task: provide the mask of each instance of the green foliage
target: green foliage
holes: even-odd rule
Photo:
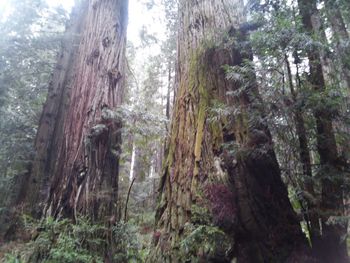
[[[207,260],[206,263],[216,258],[223,258],[227,256],[227,254],[231,248],[231,244],[230,241],[225,233],[217,227],[213,226],[205,225],[197,225],[197,226],[187,223],[185,225],[185,237],[180,243],[180,252],[179,252],[182,262],[202,262],[203,260]]]
[[[235,90],[229,91],[227,93],[228,96],[237,97],[241,96],[243,94],[249,94],[250,90],[249,91],[250,88],[255,86],[256,82],[255,71],[253,62],[247,59],[246,59],[239,65],[231,66],[226,65],[224,68],[226,72],[226,78],[235,82],[239,84],[239,88]]]
[[[137,229],[136,225],[132,224],[124,223],[121,222],[116,225],[112,229],[114,235],[114,239],[116,244],[116,248],[114,254],[114,259],[118,262],[142,262],[144,255],[142,250],[141,252],[141,247],[137,233],[138,229]]]
[[[213,224],[212,214],[209,210],[206,205],[202,205],[192,204],[191,209],[191,223],[185,223],[183,236],[177,245],[179,258],[181,262],[211,262],[220,259],[227,258],[228,254],[232,248],[232,241],[224,231],[217,226]]]
[[[211,105],[208,110],[208,115],[207,120],[215,125],[215,122],[223,120],[229,117],[235,109],[233,109],[225,104],[213,99],[211,102]]]
[[[30,242],[28,246],[32,249],[32,253],[27,262],[45,262],[49,263],[68,262],[90,262],[94,261],[99,262],[103,262],[102,257],[98,252],[98,248],[101,248],[104,243],[103,234],[107,231],[103,226],[92,224],[86,219],[82,218],[75,224],[68,220],[55,220],[49,217],[42,222],[35,228],[38,234],[34,241]],[[30,222],[32,223],[27,226],[33,229],[36,223]]]
[[[30,169],[30,164],[34,154],[33,146],[42,106],[46,96],[48,83],[56,61],[57,54],[67,18],[67,13],[62,9],[52,9],[47,6],[46,1],[40,0],[9,0],[3,6],[4,15],[0,22],[0,146],[0,206],[10,206],[12,201],[16,199],[22,182],[26,179],[26,174]],[[0,225],[6,224],[0,221]]]
[[[23,262],[17,255],[11,254],[6,254],[5,257],[5,262],[8,263],[23,263]]]
[[[147,140],[156,140],[160,137],[164,136],[165,132],[166,125],[168,124],[168,120],[164,116],[145,111],[137,108],[133,108],[126,106],[121,106],[115,113],[115,118],[120,118],[125,124],[124,126],[125,132],[137,134],[143,137]]]
[[[68,263],[89,263],[93,262],[100,263],[104,262],[104,258],[108,254],[118,262],[141,262],[145,254],[141,249],[137,236],[137,229],[134,224],[118,223],[110,228],[98,223],[93,223],[89,220],[83,217],[78,218],[76,224],[67,219],[59,220],[55,220],[50,217],[38,222],[26,216],[24,220],[27,230],[32,233],[33,240],[28,243],[22,251],[15,251],[7,256],[11,262],[28,262],[59,263],[63,262]]]
[[[208,225],[210,224],[212,220],[209,210],[205,206],[201,206],[194,204],[191,207],[191,221],[196,224],[203,225]]]

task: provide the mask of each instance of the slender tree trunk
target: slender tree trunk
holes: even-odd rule
[[[175,103],[170,136],[165,159],[164,172],[160,182],[158,207],[156,215],[155,248],[150,255],[149,262],[188,262],[194,258],[204,262],[229,262],[235,256],[239,262],[284,262],[288,259],[292,260],[294,252],[299,250],[301,259],[306,242],[288,198],[288,193],[281,179],[279,167],[274,153],[271,136],[263,120],[261,100],[258,94],[254,72],[249,80],[249,84],[227,80],[223,66],[228,65],[242,65],[245,59],[252,59],[249,51],[237,47],[224,36],[231,35],[237,41],[246,41],[241,37],[245,33],[239,31],[239,25],[244,21],[242,1],[225,0],[221,1],[196,1],[182,0],[179,7],[180,23],[178,43],[178,90]],[[188,249],[188,242],[203,226],[212,224],[217,226],[226,232],[226,237],[217,238],[202,236]],[[210,117],[210,108],[217,103],[230,107],[238,113],[212,121]],[[201,246],[200,240],[208,240],[211,244],[209,251]],[[231,250],[224,251],[228,241],[232,245]],[[228,96],[227,92],[240,94],[235,96]],[[208,213],[203,215],[203,209]],[[188,229],[198,229],[192,232]],[[206,221],[207,216],[211,222]]]
[[[308,229],[311,239],[319,232],[319,222],[314,201],[315,192],[312,174],[311,157],[309,148],[308,143],[307,136],[303,114],[300,108],[296,107],[293,112],[296,129],[296,133],[298,138],[299,144],[299,156],[303,171],[304,179],[304,189],[307,193],[303,195],[307,203],[307,211],[302,211],[307,214],[305,219],[307,223]],[[291,68],[290,65],[287,54],[285,54],[285,59],[287,70],[289,86],[294,104],[298,103],[297,102],[297,92],[294,86]],[[311,194],[312,198],[308,198]],[[298,73],[297,71],[297,79],[298,77]]]
[[[123,92],[127,14],[127,0],[105,0],[101,1],[87,0],[82,2],[79,11],[79,15],[73,22],[72,28],[67,34],[67,40],[58,65],[56,68],[40,123],[36,143],[37,154],[34,164],[28,192],[31,206],[35,206],[39,200],[46,196],[44,212],[55,217],[64,216],[72,217],[80,213],[88,215],[93,219],[103,219],[107,216],[114,216],[117,212],[118,166],[121,138],[121,121],[114,117],[112,110],[121,105],[123,96]],[[40,190],[48,189],[48,193],[38,194]]]
[[[303,174],[309,178],[308,182],[306,182],[305,186],[306,190],[313,194],[314,192],[312,182],[312,177],[311,158],[309,149],[308,145],[306,132],[304,119],[301,111],[298,107],[294,112],[294,117],[296,125],[296,130],[299,142],[299,146],[300,150],[299,152],[303,170]],[[288,80],[293,101],[295,104],[297,101],[297,93],[294,87],[292,74],[290,65],[287,54],[285,54],[285,60],[287,68]]]
[[[127,222],[127,214],[128,204],[130,196],[131,191],[134,183],[136,179],[136,177],[133,177],[128,189],[127,196],[125,203],[124,214],[124,222]]]
[[[348,262],[348,259],[344,235],[346,235],[346,226],[341,223],[328,224],[327,221],[332,216],[342,216],[344,213],[343,196],[341,187],[342,181],[340,174],[339,164],[336,141],[332,125],[332,119],[327,108],[320,102],[314,111],[314,115],[316,120],[317,149],[319,154],[321,169],[320,173],[322,192],[321,209],[322,231],[321,236],[317,237],[313,240],[313,245],[318,256],[321,262]],[[308,55],[310,70],[310,84],[316,93],[320,93],[326,89],[325,84],[324,75],[321,63],[321,52],[315,47],[308,51]],[[305,31],[311,36],[315,32],[319,30],[314,22],[319,20],[318,13],[315,0],[298,0],[299,7],[302,20]]]

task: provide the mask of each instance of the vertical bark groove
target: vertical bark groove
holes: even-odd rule
[[[47,177],[46,181],[50,186],[48,191],[44,209],[45,215],[74,217],[79,213],[87,215],[96,220],[115,215],[117,211],[117,199],[120,145],[121,141],[121,121],[114,117],[113,110],[121,105],[123,97],[124,70],[127,17],[127,0],[104,0],[98,1],[88,0],[82,2],[79,11],[80,16],[74,21],[71,35],[67,34],[67,44],[71,51],[62,54],[64,68],[57,67],[52,83],[53,87],[61,93],[54,97],[50,91],[46,102],[42,118],[40,122],[37,143],[37,155],[35,164],[42,162],[47,168],[38,167],[32,174],[32,179]],[[52,121],[55,131],[50,131],[46,134],[47,124],[43,118],[52,112],[56,117]],[[61,76],[63,83],[57,83],[55,75]],[[37,185],[34,190],[42,189],[43,185]],[[40,150],[40,142],[44,144],[44,150]],[[58,110],[52,106],[61,107],[62,111]],[[75,41],[70,41],[73,36]],[[46,154],[51,157],[47,159]]]
[[[164,174],[161,179],[159,201],[156,217],[155,246],[149,258],[149,262],[184,262],[192,256],[182,249],[182,241],[190,234],[186,231],[190,225],[201,227],[206,216],[196,216],[198,208],[208,209],[211,222],[225,231],[226,236],[216,240],[221,248],[210,252],[197,251],[196,257],[204,262],[214,262],[220,258],[221,262],[229,262],[235,255],[239,262],[283,262],[299,249],[303,249],[306,243],[288,198],[288,193],[281,179],[279,167],[274,153],[270,134],[263,120],[261,103],[256,84],[251,85],[245,92],[239,92],[243,85],[227,79],[223,66],[228,65],[241,65],[245,59],[251,59],[251,55],[243,55],[246,53],[225,40],[225,35],[232,33],[236,41],[244,41],[238,27],[244,22],[243,1],[191,1],[181,0],[180,5],[180,30],[178,38],[178,88],[164,168]],[[220,117],[219,120],[211,121],[210,110],[217,102],[237,110],[239,114]],[[222,255],[227,239],[232,247],[229,253]],[[228,96],[226,92],[240,93],[238,97]],[[227,209],[227,202],[233,209]]]

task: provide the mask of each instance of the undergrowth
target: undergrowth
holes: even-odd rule
[[[31,233],[31,241],[19,250],[15,249],[6,255],[2,262],[11,263],[36,263],[40,262],[45,263],[95,263],[110,262],[144,262],[145,252],[138,240],[137,231],[137,226],[129,223],[118,223],[112,226],[108,227],[102,224],[92,222],[86,218],[82,217],[78,219],[75,223],[68,219],[58,220],[49,217],[39,222],[27,217],[23,219],[26,230]]]

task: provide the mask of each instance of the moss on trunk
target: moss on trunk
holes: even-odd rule
[[[164,171],[159,190],[159,205],[157,210],[155,234],[160,238],[156,239],[148,262],[190,262],[195,258],[200,262],[215,262],[219,257],[222,262],[229,262],[234,256],[241,262],[283,262],[292,256],[293,252],[301,252],[307,245],[298,221],[290,204],[287,191],[281,179],[279,167],[273,151],[272,139],[264,122],[261,101],[255,82],[237,96],[228,96],[227,92],[235,93],[247,83],[238,83],[226,78],[224,66],[241,65],[245,59],[251,59],[250,55],[235,47],[235,42],[243,40],[241,34],[236,36],[236,41],[229,42],[226,37],[228,31],[242,22],[242,7],[240,1],[205,1],[200,4],[196,2],[183,0],[180,5],[180,21],[179,50],[178,90],[172,122]],[[217,116],[214,121],[210,117],[210,109],[218,103],[235,110],[240,113],[226,116]],[[183,249],[187,241],[195,238],[200,232],[201,240],[211,239],[206,245],[199,242],[187,249]],[[219,249],[214,242],[222,243],[225,249]],[[210,238],[212,233],[217,238]]]

